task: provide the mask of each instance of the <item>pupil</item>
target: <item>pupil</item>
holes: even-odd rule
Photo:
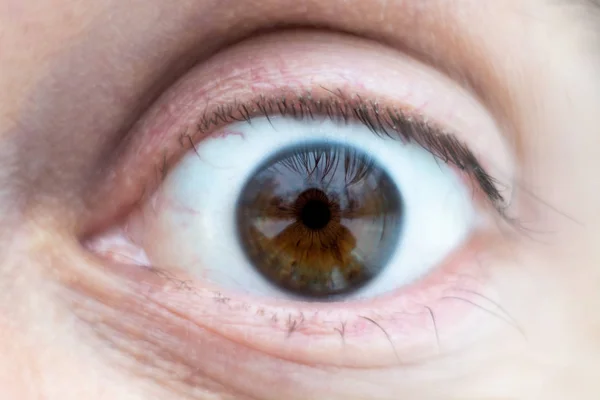
[[[319,230],[325,227],[329,222],[331,218],[331,212],[329,206],[325,202],[318,200],[310,200],[304,206],[301,211],[300,219],[304,224],[307,228],[314,230]]]

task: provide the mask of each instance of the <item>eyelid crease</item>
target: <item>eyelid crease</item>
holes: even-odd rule
[[[324,94],[308,91],[300,95],[296,92],[269,97],[261,95],[249,101],[239,102],[235,100],[228,104],[221,104],[215,107],[208,107],[192,128],[193,134],[189,134],[189,127],[180,137],[180,143],[195,148],[195,143],[225,125],[237,122],[252,123],[252,118],[262,116],[268,119],[277,115],[291,117],[300,120],[327,117],[336,122],[345,124],[357,121],[363,124],[376,135],[400,140],[404,143],[415,143],[443,162],[454,166],[472,178],[496,210],[500,213],[501,217],[506,218],[505,211],[508,205],[495,178],[488,174],[469,147],[450,132],[414,110],[401,109],[397,107],[382,107],[378,101],[365,100],[359,95],[349,95],[340,89],[333,91],[321,86]]]

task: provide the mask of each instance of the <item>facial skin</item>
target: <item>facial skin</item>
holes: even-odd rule
[[[600,393],[600,231],[599,133],[597,117],[600,105],[599,12],[591,2],[536,0],[252,0],[110,1],[0,0],[0,252],[0,398],[17,400],[124,399],[443,399],[597,399]],[[271,42],[243,45],[268,68],[288,69],[273,79],[279,84],[316,76],[330,83],[337,78],[318,71],[346,68],[347,77],[362,76],[352,68],[368,71],[372,80],[348,79],[370,93],[383,90],[401,98],[401,81],[418,74],[435,88],[444,87],[454,101],[436,100],[424,109],[456,128],[484,160],[492,160],[501,175],[512,177],[513,200],[508,214],[518,220],[518,229],[500,229],[478,252],[477,276],[485,281],[486,311],[463,301],[444,317],[440,310],[437,350],[423,358],[420,335],[391,336],[392,349],[382,339],[395,329],[380,320],[383,330],[370,326],[372,340],[348,334],[347,343],[368,353],[354,358],[335,359],[341,340],[312,342],[318,352],[283,324],[267,342],[251,341],[254,330],[239,322],[240,313],[209,296],[189,296],[204,287],[201,278],[182,268],[154,274],[109,262],[82,245],[85,235],[117,225],[140,199],[145,180],[155,175],[164,148],[176,149],[173,138],[201,107],[192,110],[174,106],[182,80],[244,96],[248,78],[242,73],[244,46],[223,55],[229,45],[257,34],[268,30]],[[274,315],[292,315],[293,303],[279,304],[231,295],[227,301]],[[278,31],[287,28],[311,28],[312,40],[300,35],[287,46],[278,41]],[[450,332],[462,311],[470,313],[478,329]],[[322,44],[307,58],[302,45],[315,39]],[[230,316],[232,329],[209,318],[215,314]],[[389,79],[375,70],[377,66],[400,74]]]

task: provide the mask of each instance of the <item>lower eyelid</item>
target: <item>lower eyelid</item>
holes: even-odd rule
[[[209,282],[199,281],[184,272],[132,265],[112,264],[116,274],[126,278],[136,293],[143,293],[146,300],[231,341],[255,349],[271,356],[303,364],[316,364],[355,368],[376,368],[418,362],[459,350],[468,345],[492,325],[488,319],[495,315],[481,311],[487,308],[496,309],[495,303],[489,298],[487,283],[477,260],[482,248],[482,238],[474,238],[434,272],[409,286],[376,299],[336,303],[321,303],[281,301],[238,293],[225,292]],[[91,243],[92,248],[103,248],[102,254],[111,253],[111,238],[101,246]],[[496,320],[505,324],[499,311]]]

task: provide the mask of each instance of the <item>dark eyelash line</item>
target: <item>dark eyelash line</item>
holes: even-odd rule
[[[307,144],[295,148],[289,157],[280,162],[281,166],[289,170],[310,178],[315,175],[319,181],[324,182],[332,179],[340,164],[344,164],[345,186],[349,187],[362,181],[368,176],[375,166],[373,159],[366,154],[351,148],[330,147],[319,145],[318,146]],[[278,169],[277,165],[271,167]]]
[[[452,134],[426,120],[421,115],[413,115],[394,107],[383,107],[377,102],[365,100],[356,95],[348,96],[340,90],[334,91],[321,87],[327,96],[318,96],[310,92],[301,95],[295,94],[270,97],[260,96],[249,102],[238,102],[222,105],[205,112],[196,124],[197,134],[202,135],[209,134],[211,129],[235,122],[246,122],[252,125],[252,117],[263,116],[268,120],[275,115],[288,116],[298,120],[310,119],[315,120],[326,116],[337,123],[346,124],[357,121],[366,126],[370,131],[379,136],[400,140],[404,143],[415,143],[443,162],[454,166],[474,179],[494,207],[504,216],[504,211],[507,207],[506,200],[500,192],[498,181],[486,172],[469,147]]]

